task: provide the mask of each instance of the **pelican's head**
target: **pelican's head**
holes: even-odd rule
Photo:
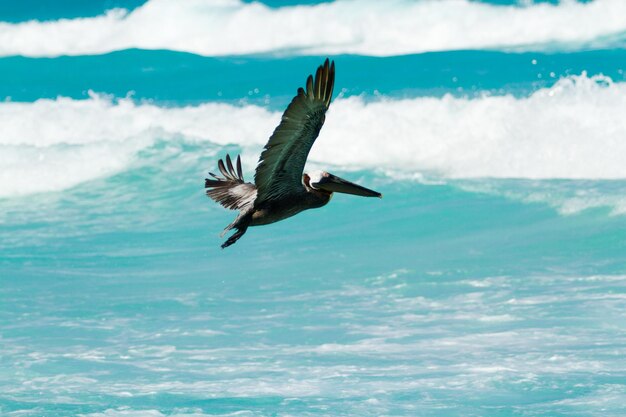
[[[306,186],[316,190],[326,192],[330,194],[336,192],[350,194],[367,197],[375,197],[382,198],[382,194],[340,178],[334,175],[324,171],[315,171],[311,173],[303,175],[303,181]]]

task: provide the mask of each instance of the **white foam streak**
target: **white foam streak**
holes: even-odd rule
[[[249,415],[253,415],[246,412],[240,413],[218,414],[220,415],[212,414],[206,414],[199,412],[181,412],[183,413],[176,412],[172,414],[164,414],[157,410],[137,410],[126,407],[121,407],[116,409],[107,409],[103,412],[99,412],[86,414],[79,414],[78,417],[231,417],[238,416],[245,417]]]
[[[524,6],[498,6],[465,0],[416,1],[404,0],[381,1],[367,0],[344,0],[316,5],[270,8],[259,3],[244,3],[239,0],[152,0],[130,12],[117,9],[97,17],[69,19],[47,22],[32,21],[14,24],[0,23],[0,55],[49,56],[95,54],[130,48],[167,49],[213,56],[258,53],[330,54],[347,53],[382,56],[459,49],[506,49],[543,50],[556,46],[568,48],[622,46],[626,29],[626,2],[619,0],[597,0],[587,3],[564,0],[557,5],[543,3]]]
[[[626,179],[626,117],[626,84],[614,83],[606,77],[581,75],[560,80],[552,88],[540,90],[525,98],[509,96],[484,96],[475,98],[427,97],[397,100],[386,98],[369,101],[361,96],[335,100],[326,118],[326,124],[311,154],[312,164],[357,169],[374,169],[397,173],[404,177],[423,173],[440,175],[445,178],[511,178]],[[129,99],[113,100],[104,96],[93,95],[89,100],[76,100],[63,98],[25,103],[0,103],[0,196],[7,196],[65,189],[77,184],[124,170],[135,160],[138,152],[151,146],[158,140],[204,141],[219,145],[236,144],[243,148],[244,164],[248,173],[254,169],[259,151],[280,119],[281,114],[255,105],[236,105],[213,103],[177,108],[160,107],[149,103],[136,103]]]

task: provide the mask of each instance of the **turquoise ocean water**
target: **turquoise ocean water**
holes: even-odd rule
[[[243,2],[236,0],[63,1],[51,7],[48,1],[7,2],[0,7],[0,315],[0,416],[171,417],[245,416],[626,416],[626,49],[626,4],[620,0],[541,2],[443,0],[431,1]],[[203,178],[226,153],[241,153],[246,179],[252,180],[257,157],[295,91],[328,55],[337,65],[336,95],[308,166],[324,169],[384,193],[383,200],[336,195],[328,205],[273,225],[253,228],[234,246],[221,251],[219,233],[235,216],[204,196]]]

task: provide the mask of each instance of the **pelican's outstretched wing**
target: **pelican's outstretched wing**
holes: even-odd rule
[[[301,87],[282,116],[282,120],[270,138],[261,155],[255,174],[255,183],[258,193],[256,203],[276,199],[302,188],[302,176],[305,164],[310,150],[317,137],[325,119],[325,114],[330,104],[333,92],[335,71],[334,63],[326,59],[323,66],[318,67],[315,78],[309,75],[306,84],[306,91]]]
[[[250,183],[245,183],[243,178],[240,158],[238,155],[236,163],[237,170],[234,169],[230,156],[226,154],[226,166],[222,160],[219,160],[218,165],[219,169],[223,176],[223,179],[212,173],[208,173],[214,178],[209,178],[205,179],[205,188],[207,188],[206,194],[215,201],[219,203],[226,208],[234,210],[243,210],[251,207],[256,197],[256,187]]]

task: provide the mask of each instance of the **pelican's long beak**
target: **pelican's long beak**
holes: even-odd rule
[[[382,194],[373,190],[361,186],[340,178],[332,174],[326,173],[325,172],[318,182],[310,184],[315,188],[331,192],[336,192],[350,194],[367,197],[375,197],[382,198]]]

